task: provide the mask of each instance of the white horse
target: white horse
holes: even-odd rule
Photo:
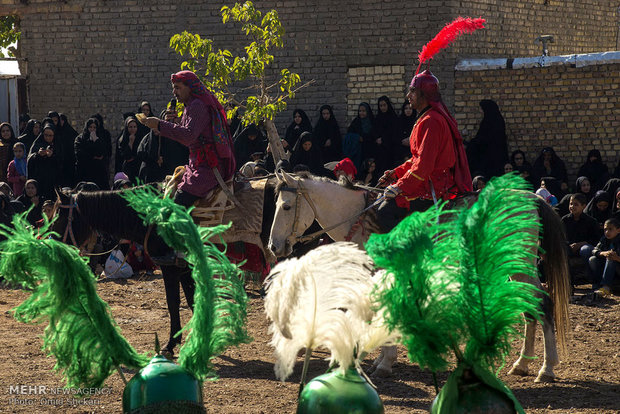
[[[293,246],[296,242],[305,240],[303,234],[315,219],[334,241],[352,241],[362,248],[370,233],[375,232],[376,228],[369,213],[360,214],[367,206],[367,192],[354,186],[306,174],[294,176],[283,172],[278,174],[276,211],[270,234],[269,249],[278,257],[284,257],[290,254]],[[542,247],[545,252],[543,263],[548,287],[549,296],[544,295],[542,303],[543,311],[544,360],[535,382],[552,382],[555,378],[554,367],[560,362],[557,350],[555,326],[557,330],[557,342],[564,350],[568,331],[568,300],[570,292],[569,276],[565,248],[565,239],[560,218],[545,202],[538,202],[538,215],[543,226]],[[520,356],[508,373],[515,375],[528,375],[528,364],[534,357],[534,349],[536,320],[530,317],[526,324],[525,337]],[[397,355],[395,347],[385,347],[373,366],[377,375],[389,374]],[[537,288],[542,288],[540,281],[524,275],[512,275],[510,279],[534,284]],[[475,195],[463,202],[475,202]],[[524,191],[524,197],[533,195]]]

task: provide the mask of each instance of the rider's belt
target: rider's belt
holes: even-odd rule
[[[406,176],[412,176],[417,179],[421,181],[423,181],[425,180],[416,174],[410,171],[409,170],[406,174]]]

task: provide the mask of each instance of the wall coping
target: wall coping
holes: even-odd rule
[[[501,58],[479,59],[462,59],[458,61],[455,67],[455,71],[475,71],[505,69],[515,69],[534,68],[564,65],[574,67],[582,67],[596,65],[620,63],[620,51],[610,51],[606,52],[553,56],[523,57],[519,58]]]

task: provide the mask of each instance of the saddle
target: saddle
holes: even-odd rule
[[[222,240],[226,243],[243,242],[253,244],[260,248],[267,263],[275,263],[276,259],[272,252],[268,249],[261,238],[264,198],[268,178],[256,180],[245,183],[239,183],[233,188],[234,180],[226,183],[244,208],[237,208],[234,204],[219,187],[210,192],[205,198],[197,201],[191,215],[198,226],[210,227],[224,223],[231,223],[230,229],[221,235],[214,236],[211,242],[219,244]],[[164,182],[164,193],[166,197],[174,197],[178,185],[181,181],[185,170],[184,166],[178,166],[172,176],[167,176]]]
[[[203,227],[212,227],[222,224],[224,213],[229,210],[235,208],[234,203],[228,197],[221,187],[219,186],[209,192],[206,197],[198,200],[194,203],[194,208],[191,213],[191,215],[197,225]],[[164,185],[164,192],[166,197],[174,197],[175,192],[178,185],[181,181],[185,170],[185,166],[178,166],[175,170],[172,176],[167,176]],[[232,179],[225,183],[233,194],[234,191]]]

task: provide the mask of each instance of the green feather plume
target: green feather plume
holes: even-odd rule
[[[521,322],[523,313],[539,316],[541,312],[534,285],[515,281],[507,283],[510,275],[523,274],[533,278],[538,276],[535,264],[539,227],[536,214],[537,209],[534,197],[525,192],[528,184],[518,176],[504,175],[493,180],[482,191],[477,202],[469,209],[462,211],[456,224],[459,237],[459,267],[458,278],[461,288],[459,294],[459,305],[463,312],[464,328],[468,334],[464,357],[466,361],[474,361],[489,369],[494,368],[497,362],[503,363],[504,356],[510,352],[512,340],[517,336],[516,325]]]
[[[148,356],[137,354],[122,336],[118,327],[113,320],[107,304],[97,295],[95,278],[76,248],[50,238],[50,224],[46,223],[36,235],[30,227],[24,213],[13,217],[12,228],[1,225],[0,234],[8,239],[0,244],[2,255],[0,262],[0,273],[11,283],[18,284],[33,291],[29,298],[13,310],[15,318],[21,322],[32,323],[48,322],[43,338],[43,349],[56,358],[55,370],[61,371],[68,387],[100,387],[108,376],[121,365],[139,369],[148,362]]]
[[[142,187],[123,193],[130,206],[135,209],[147,224],[155,224],[158,233],[168,245],[175,249],[186,253],[186,259],[192,270],[192,276],[196,284],[194,310],[194,314],[183,330],[190,334],[180,351],[179,363],[201,380],[215,375],[211,360],[222,352],[229,346],[251,341],[245,329],[248,300],[244,290],[242,274],[237,266],[231,263],[224,254],[208,240],[228,229],[230,225],[223,225],[210,228],[197,228],[185,207],[175,204],[171,199],[163,198],[151,187]]]
[[[383,304],[384,317],[390,329],[397,329],[403,334],[402,341],[407,348],[410,359],[433,371],[441,371],[446,369],[449,363],[449,355],[460,339],[461,314],[458,310],[455,292],[458,288],[456,281],[456,269],[454,263],[446,260],[454,255],[454,240],[448,236],[453,224],[439,224],[439,218],[447,215],[440,206],[421,213],[414,213],[403,220],[388,234],[372,234],[365,247],[377,266],[387,270],[383,289],[376,291],[378,303]]]
[[[443,388],[433,408],[433,413],[454,412],[458,397],[458,385],[467,370],[485,384],[500,391],[513,401],[516,411],[524,412],[511,392],[492,372],[497,366],[501,366],[510,350],[511,342],[519,334],[515,329],[525,312],[540,319],[538,291],[532,284],[508,281],[509,276],[521,273],[536,278],[535,258],[539,226],[536,216],[535,198],[526,192],[527,185],[523,179],[515,175],[507,175],[491,180],[479,195],[479,199],[471,208],[458,211],[444,211],[443,205],[422,213],[412,213],[387,235],[372,235],[366,246],[367,251],[379,267],[384,267],[393,279],[383,291],[376,293],[384,309],[386,322],[403,332],[403,343],[407,346],[410,359],[433,371],[446,369],[451,352],[456,356],[458,366]]]

